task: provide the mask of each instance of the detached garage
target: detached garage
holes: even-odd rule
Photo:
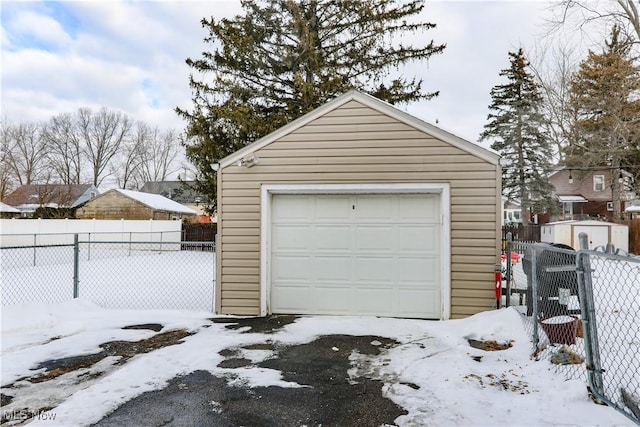
[[[241,315],[302,314],[363,315],[437,319],[466,316],[494,307],[494,269],[499,260],[501,211],[501,172],[497,154],[409,115],[369,95],[352,90],[219,162],[218,179],[218,256],[216,312]]]

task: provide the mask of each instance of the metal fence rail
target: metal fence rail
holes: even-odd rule
[[[640,411],[638,404],[640,393],[640,258],[584,249],[577,251],[565,245],[507,241],[505,260],[513,260],[503,267],[503,282],[506,305],[515,307],[520,312],[533,344],[533,353],[539,359],[550,360],[556,367],[556,371],[568,379],[581,379],[587,383],[595,400],[610,405],[640,425]],[[581,233],[582,247],[587,247],[587,235]]]
[[[29,246],[43,246],[59,244],[73,244],[76,234],[81,241],[128,241],[135,241],[166,242],[170,241],[177,242],[184,240],[182,237],[182,231],[147,231],[98,232],[58,233],[33,233],[11,234],[0,234],[0,247],[6,248],[10,247]]]
[[[186,309],[212,311],[214,303],[215,277],[215,246],[214,242],[110,241],[82,241],[76,236],[73,244],[6,247],[0,247],[1,271],[1,305],[18,304],[32,302],[57,303],[76,297],[90,300],[101,306],[109,308],[154,309]]]

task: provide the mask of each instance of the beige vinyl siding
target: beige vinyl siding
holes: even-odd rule
[[[351,101],[256,151],[260,159],[259,164],[251,168],[225,166],[219,173],[219,219],[221,250],[219,261],[220,304],[217,310],[224,314],[259,314],[260,300],[260,184],[419,183],[450,183],[451,202],[451,318],[462,317],[494,307],[494,267],[499,255],[499,236],[496,225],[502,214],[498,211],[500,201],[496,188],[499,178],[499,167],[469,153],[355,101]]]

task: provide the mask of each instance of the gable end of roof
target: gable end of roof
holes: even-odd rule
[[[499,154],[493,150],[486,148],[462,138],[452,133],[420,119],[405,112],[392,105],[365,93],[355,90],[351,90],[322,105],[314,110],[228,156],[219,161],[220,169],[228,166],[248,155],[266,146],[284,136],[291,133],[318,118],[334,110],[351,101],[359,102],[366,106],[439,139],[495,165],[499,165]]]

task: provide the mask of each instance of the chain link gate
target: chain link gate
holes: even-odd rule
[[[584,249],[577,251],[566,245],[555,244],[514,242],[508,239],[505,248],[506,265],[502,267],[505,305],[515,307],[520,313],[532,340],[534,355],[539,359],[548,359],[565,378],[580,379],[587,383],[592,398],[598,403],[606,403],[640,425],[640,258],[621,255],[609,244],[606,252]],[[581,247],[587,248],[587,234],[580,233]]]

